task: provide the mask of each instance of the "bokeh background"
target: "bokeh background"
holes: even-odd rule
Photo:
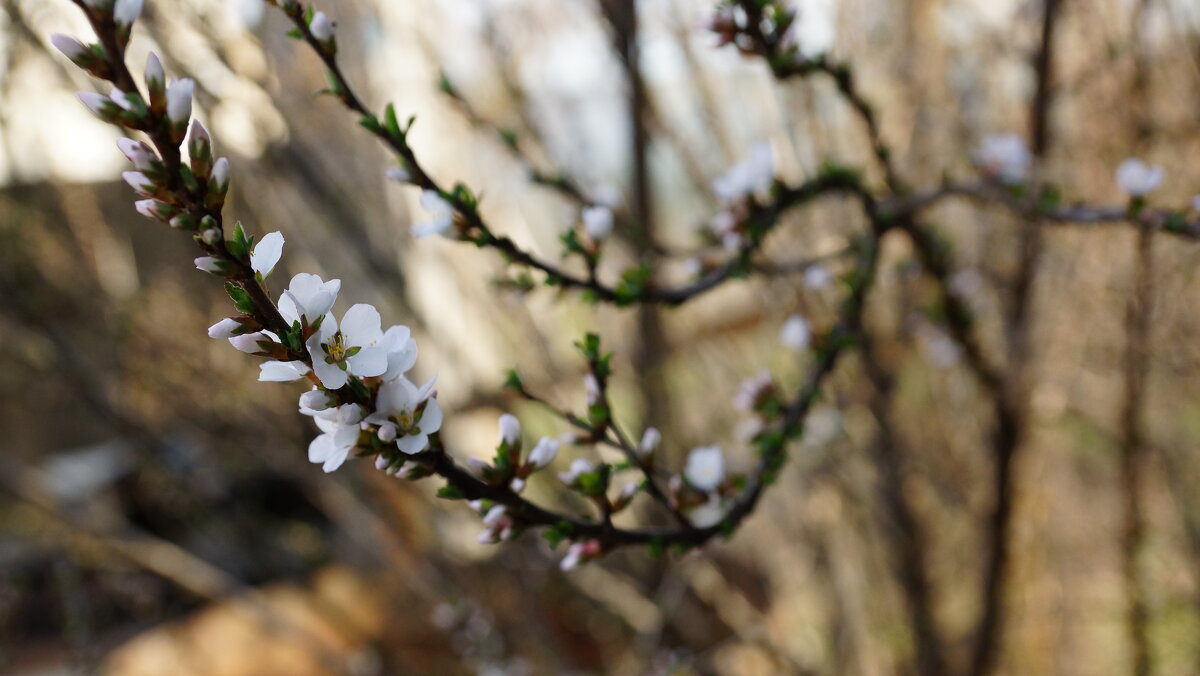
[[[462,505],[433,499],[434,483],[392,480],[361,461],[328,476],[305,460],[311,422],[295,413],[296,387],[256,382],[255,361],[203,332],[230,311],[217,283],[192,268],[193,244],[134,213],[114,130],[91,118],[72,94],[96,85],[47,46],[49,33],[89,34],[83,18],[67,0],[3,0],[0,38],[0,672],[18,674],[559,674],[912,674],[916,649],[897,552],[896,495],[917,521],[930,607],[950,666],[964,666],[980,614],[992,493],[991,406],[939,318],[936,291],[903,236],[888,237],[881,277],[867,308],[873,348],[895,382],[880,393],[854,356],[840,365],[781,479],[736,536],[679,559],[624,551],[567,575],[535,533],[500,547],[475,544],[479,518]],[[438,375],[449,443],[462,454],[491,452],[498,412],[518,412],[529,435],[562,433],[555,420],[502,394],[503,370],[517,366],[531,389],[570,409],[583,407],[582,373],[571,344],[585,330],[597,330],[616,352],[616,411],[628,428],[662,425],[668,463],[702,442],[722,444],[735,470],[754,466],[730,401],[740,381],[770,367],[782,384],[796,386],[806,363],[778,345],[779,324],[794,311],[828,327],[841,293],[836,285],[810,289],[788,265],[840,251],[863,224],[855,206],[834,198],[789,214],[763,254],[776,270],[647,318],[547,291],[515,292],[495,255],[446,240],[413,240],[408,226],[424,218],[415,190],[386,182],[387,155],[332,98],[313,95],[325,82],[319,63],[258,0],[149,0],[129,51],[135,73],[153,49],[172,73],[197,79],[197,112],[234,165],[229,217],[288,238],[279,281],[300,270],[343,279],[343,299],[377,304],[387,321],[413,326],[421,348],[418,376]],[[1000,671],[1011,674],[1123,674],[1134,670],[1126,599],[1133,588],[1143,596],[1153,674],[1200,674],[1200,343],[1196,342],[1199,244],[1156,234],[1144,290],[1135,294],[1135,229],[1026,223],[1004,210],[947,200],[928,219],[952,243],[956,285],[976,312],[979,341],[1012,379],[1026,408],[1015,472],[1015,506]],[[567,174],[588,191],[620,191],[625,213],[634,194],[627,75],[601,2],[545,0],[329,0],[348,77],[375,110],[392,100],[402,116],[417,115],[411,143],[435,178],[472,185],[492,226],[547,258],[558,256],[558,234],[578,220],[578,206],[530,180],[530,170]],[[771,143],[780,177],[791,184],[813,175],[824,159],[870,168],[863,128],[826,78],[777,82],[760,60],[741,56],[701,27],[712,6],[701,0],[642,0],[638,11],[653,216],[665,280],[682,280],[715,203],[707,186],[759,141]],[[1018,0],[802,0],[797,35],[803,50],[851,60],[904,176],[917,185],[972,175],[971,151],[986,133],[1030,133],[1046,6]],[[1168,178],[1151,202],[1183,207],[1200,188],[1200,7],[1188,0],[1066,0],[1056,5],[1046,138],[1038,171],[1073,201],[1119,203],[1112,169],[1131,154],[1165,166]],[[1148,307],[1136,452],[1127,455],[1130,307]],[[1128,570],[1127,502],[1135,488],[1144,529]],[[619,233],[601,271],[611,279],[638,256]],[[553,502],[548,480],[529,490]],[[515,133],[517,154],[496,130]]]

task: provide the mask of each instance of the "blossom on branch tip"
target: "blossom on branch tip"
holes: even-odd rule
[[[406,168],[399,166],[394,166],[388,168],[385,172],[385,176],[390,180],[397,182],[404,183],[411,181],[412,176]]]
[[[258,380],[262,382],[291,382],[305,377],[311,369],[301,361],[291,361],[285,362],[273,360],[260,363],[260,374]]]
[[[504,443],[511,447],[516,446],[520,439],[520,422],[516,417],[508,413],[504,413],[499,416],[500,443]]]
[[[585,375],[584,384],[586,399],[588,406],[594,406],[600,403],[601,397],[601,393],[599,383],[594,374],[590,373]]]
[[[779,339],[782,345],[797,352],[807,349],[811,342],[811,331],[807,320],[798,315],[790,315],[784,323],[781,329]]]
[[[815,290],[826,287],[832,279],[832,275],[826,265],[818,263],[810,266],[804,270],[803,277],[804,284],[808,289]]]
[[[437,400],[431,393],[435,378],[431,379],[419,388],[406,378],[400,377],[381,386],[376,399],[376,411],[366,418],[366,422],[382,426],[391,423],[395,428],[395,444],[400,451],[411,455],[423,451],[429,444],[429,436],[440,430],[443,420],[443,413]]]
[[[601,543],[597,540],[585,540],[587,541],[573,543],[569,546],[566,554],[560,564],[560,570],[567,571],[576,568],[579,564],[598,557],[602,551]]]
[[[122,138],[117,140],[117,146],[139,172],[150,172],[158,170],[161,166],[161,162],[153,149],[147,143],[128,138]]]
[[[602,206],[590,206],[582,209],[581,215],[586,234],[593,240],[597,241],[606,238],[611,234],[613,227],[613,213],[609,208]]]
[[[284,238],[280,232],[276,231],[263,236],[253,247],[250,254],[251,266],[262,280],[269,276],[280,259],[284,244]]]
[[[193,262],[196,268],[202,271],[220,275],[226,274],[229,270],[228,265],[224,260],[210,256],[197,257]]]
[[[351,375],[361,377],[381,376],[387,369],[387,351],[381,344],[383,338],[378,310],[367,304],[356,304],[345,313],[340,328],[332,314],[326,316],[317,332],[307,340],[307,345],[315,373],[327,389],[337,389],[345,385]]]
[[[771,186],[774,181],[774,158],[770,143],[763,142],[755,145],[746,159],[736,164],[725,174],[712,182],[712,192],[723,204],[731,204],[740,201],[749,195],[765,193]]]
[[[138,193],[148,197],[153,196],[156,190],[155,183],[145,174],[141,172],[127,171],[122,173],[123,179]]]
[[[111,122],[115,119],[118,109],[115,103],[109,98],[101,94],[94,92],[78,92],[77,96],[82,103],[95,115],[106,122]]]
[[[988,176],[1009,185],[1018,184],[1027,180],[1032,157],[1023,139],[1017,134],[1008,133],[985,136],[976,153],[976,161]]]
[[[706,528],[720,523],[725,517],[729,510],[723,505],[719,496],[711,493],[707,501],[691,509],[688,513],[688,519],[696,528]]]
[[[558,477],[565,485],[573,486],[581,475],[592,472],[595,468],[589,461],[581,458],[576,458],[570,465],[568,471],[559,473]]]
[[[135,207],[138,213],[148,218],[164,221],[168,221],[177,211],[175,207],[155,199],[149,199],[139,200],[134,203]]]
[[[328,42],[334,35],[334,27],[324,12],[318,11],[313,16],[309,24],[310,31],[314,38],[321,42]]]
[[[755,378],[745,380],[740,384],[738,393],[733,397],[732,402],[735,408],[745,411],[754,411],[760,400],[773,386],[772,376],[769,371],[763,368]]]
[[[317,425],[324,432],[310,442],[308,454],[311,463],[321,463],[325,472],[332,472],[342,465],[357,442],[360,428],[359,423],[362,419],[362,408],[356,404],[347,404],[313,418]]]
[[[1161,184],[1165,175],[1161,166],[1151,166],[1136,158],[1130,158],[1123,161],[1116,171],[1116,182],[1121,189],[1132,197],[1142,197],[1158,188]]]
[[[326,392],[318,388],[314,388],[301,394],[298,401],[299,408],[299,412],[305,415],[313,416],[328,409],[335,403],[333,398]]]
[[[714,490],[724,481],[725,475],[724,457],[720,448],[714,445],[694,448],[689,454],[685,466],[684,475],[690,485],[702,491],[708,492]]]
[[[411,230],[416,237],[423,237],[434,234],[446,235],[453,225],[455,212],[452,204],[444,199],[436,190],[424,190],[421,195],[420,200],[422,207],[432,215],[432,219],[414,226]]]
[[[292,279],[289,286],[280,297],[277,305],[280,313],[289,324],[298,321],[303,317],[311,325],[327,314],[332,307],[340,290],[340,279],[335,279],[325,282],[318,275],[306,273],[298,273]]]
[[[147,88],[151,93],[152,101],[156,91],[162,91],[165,87],[165,74],[164,69],[160,60],[156,53],[150,52],[147,58],[147,64],[144,73],[144,78]]]

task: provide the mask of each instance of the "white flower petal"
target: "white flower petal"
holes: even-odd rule
[[[280,232],[272,232],[262,237],[260,241],[256,243],[251,253],[251,268],[265,278],[270,274],[280,259],[284,244],[284,238]]]

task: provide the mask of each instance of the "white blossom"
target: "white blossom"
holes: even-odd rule
[[[312,389],[303,393],[299,396],[298,404],[299,412],[305,415],[313,416],[330,408],[334,402],[333,398],[327,392],[315,387]]]
[[[279,343],[278,335],[266,329],[259,331],[230,337],[229,341],[234,348],[247,353],[254,353],[262,350],[257,342],[264,341]]]
[[[332,24],[325,13],[318,11],[314,15],[309,25],[310,32],[312,33],[313,37],[322,42],[328,42],[334,35],[334,28]]]
[[[215,274],[223,274],[226,268],[223,261],[217,258],[209,256],[198,257],[193,261],[196,268],[203,271]]]
[[[191,116],[195,83],[191,78],[174,79],[167,87],[167,116],[170,122],[177,126],[186,125]]]
[[[382,375],[387,370],[387,350],[382,344],[383,334],[380,328],[380,317],[378,311],[370,304],[356,304],[345,313],[340,328],[332,314],[326,315],[318,331],[308,339],[307,346],[313,365],[313,370],[326,388],[337,389],[345,385],[350,376],[369,377]]]
[[[594,470],[594,466],[586,460],[581,458],[576,458],[570,465],[568,471],[558,473],[558,479],[568,486],[574,484],[578,479],[580,475],[592,472]]]
[[[573,543],[569,546],[566,554],[560,564],[560,570],[567,571],[575,568],[581,563],[597,557],[601,552],[601,548],[600,543],[596,540],[588,540],[586,541]]]
[[[639,454],[645,456],[654,452],[660,444],[662,439],[662,434],[656,427],[648,427],[644,432],[638,448]]]
[[[272,360],[260,363],[260,374],[258,380],[262,382],[291,382],[305,377],[311,369],[302,361],[291,361],[285,362]]]
[[[1164,170],[1159,166],[1149,166],[1141,160],[1136,158],[1130,158],[1123,161],[1116,171],[1116,180],[1119,187],[1131,197],[1141,197],[1157,189],[1161,184],[1164,178]]]
[[[731,167],[727,173],[712,182],[712,191],[721,203],[730,204],[740,201],[748,195],[765,193],[771,186],[774,181],[774,159],[770,143],[762,142],[754,146],[747,158]]]
[[[560,448],[560,444],[557,440],[547,437],[541,437],[530,453],[528,459],[528,463],[534,471],[541,469],[549,465],[555,458]]]
[[[76,62],[81,58],[86,56],[91,53],[88,47],[76,39],[70,36],[62,34],[53,34],[50,37],[51,44],[73,62]]]
[[[250,255],[252,269],[264,279],[269,276],[280,259],[285,241],[281,233],[277,231],[263,236],[252,248]]]
[[[390,180],[397,182],[405,183],[411,181],[412,177],[410,173],[405,167],[398,166],[394,166],[388,168],[385,172],[385,176]]]
[[[814,264],[805,269],[803,275],[804,285],[809,289],[816,290],[826,287],[833,278],[827,266],[823,264]]]
[[[155,185],[153,181],[142,172],[130,171],[126,171],[121,174],[123,178],[137,193],[147,196],[153,196],[155,189]]]
[[[208,334],[210,338],[219,339],[227,339],[233,337],[238,330],[242,327],[242,324],[231,318],[226,318],[209,327]]]
[[[720,497],[715,494],[711,494],[706,502],[691,509],[687,517],[696,528],[706,528],[714,526],[722,521],[729,510],[722,503]]]
[[[609,236],[613,228],[613,213],[609,208],[602,206],[590,206],[582,209],[581,215],[587,235],[593,240],[600,240]]]
[[[362,408],[356,404],[347,404],[327,412],[333,414],[314,417],[314,420],[323,433],[317,437],[310,443],[308,451],[309,462],[322,464],[325,472],[332,472],[342,465],[357,442],[360,429],[359,423],[362,419]]]
[[[976,153],[976,161],[988,175],[1004,183],[1011,185],[1021,183],[1027,179],[1032,157],[1023,139],[1017,134],[986,135]]]
[[[161,62],[156,53],[150,52],[147,58],[147,64],[144,73],[144,78],[147,88],[151,90],[160,89],[164,86],[165,80],[165,73]]]
[[[736,409],[746,411],[752,411],[765,390],[769,389],[774,384],[769,370],[763,369],[754,378],[743,381],[739,386],[739,391],[733,398],[732,403]]]
[[[423,451],[429,444],[429,436],[440,430],[443,420],[443,413],[436,398],[429,396],[435,379],[431,379],[419,388],[406,378],[400,377],[381,386],[376,399],[376,411],[366,418],[366,422],[377,425],[392,424],[396,429],[395,443],[401,452],[411,455]],[[418,412],[423,403],[425,408]]]
[[[132,164],[137,171],[141,172],[154,171],[161,162],[154,150],[148,144],[132,139],[123,137],[117,141],[117,146]]]
[[[807,321],[799,315],[790,315],[782,326],[779,337],[781,344],[789,349],[800,352],[808,348],[811,341],[811,330]]]
[[[588,198],[591,203],[611,209],[615,208],[622,202],[622,195],[620,189],[615,185],[605,181],[594,186],[588,192]]]
[[[421,195],[420,200],[422,207],[431,214],[432,219],[414,226],[412,230],[414,235],[418,237],[423,237],[434,234],[439,234],[447,236],[453,224],[455,212],[453,206],[436,191],[432,190],[424,190]]]
[[[517,444],[520,439],[520,422],[516,417],[508,413],[504,413],[499,416],[500,442],[506,444],[511,447]]]
[[[82,103],[94,114],[102,119],[106,119],[107,112],[114,104],[109,98],[101,94],[94,92],[78,92],[77,96]]]
[[[383,380],[389,381],[405,374],[414,366],[418,355],[417,342],[411,338],[411,331],[408,327],[401,325],[396,325],[389,328],[384,334],[382,344],[386,351],[388,364],[385,372],[382,376]]]
[[[325,282],[318,275],[306,273],[298,273],[292,279],[289,286],[280,297],[277,305],[281,315],[290,324],[299,320],[304,316],[310,325],[327,314],[332,307],[340,290],[340,279],[335,279]]]
[[[116,0],[113,13],[115,22],[118,26],[129,27],[136,21],[142,12],[143,4],[143,0]]]
[[[705,492],[712,491],[721,484],[725,476],[724,455],[718,446],[704,446],[695,448],[690,452],[685,465],[684,475],[689,483],[694,487]]]
[[[594,374],[589,373],[585,375],[584,384],[586,400],[589,407],[594,406],[600,403],[601,395],[599,383]]]

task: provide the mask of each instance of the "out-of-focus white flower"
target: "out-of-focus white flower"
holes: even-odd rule
[[[828,405],[819,405],[813,407],[807,416],[804,423],[802,443],[812,446],[820,446],[833,441],[841,430],[842,422],[842,415],[835,407]]]
[[[360,428],[359,423],[362,419],[362,408],[356,404],[347,404],[333,410],[333,415],[314,416],[314,420],[323,433],[310,442],[308,453],[310,463],[322,463],[324,472],[332,472],[342,465],[357,442]]]
[[[662,434],[656,427],[648,427],[644,432],[638,448],[639,455],[646,456],[654,452],[660,444],[662,439]]]
[[[604,182],[594,186],[589,190],[587,195],[590,202],[594,204],[614,209],[622,203],[622,194],[619,188],[612,183]]]
[[[541,437],[530,453],[528,459],[528,463],[533,471],[539,470],[549,465],[554,459],[559,451],[560,445],[558,441],[548,437]]]
[[[730,204],[737,202],[749,195],[766,193],[774,181],[774,159],[770,143],[763,142],[755,145],[747,158],[731,167],[727,173],[712,182],[712,191],[721,203]]]
[[[109,99],[118,107],[127,112],[132,112],[135,108],[134,100],[130,99],[128,95],[123,91],[114,87],[109,95]]]
[[[263,236],[254,246],[250,254],[252,269],[263,279],[267,278],[271,273],[281,257],[285,239],[280,232],[276,231]]]
[[[219,339],[227,339],[233,337],[242,326],[239,322],[231,318],[226,318],[209,327],[208,334],[210,338]]]
[[[141,13],[143,8],[143,0],[116,0],[113,14],[116,26],[128,28],[137,20]]]
[[[112,110],[115,109],[115,104],[107,97],[101,94],[94,92],[78,92],[77,96],[82,103],[95,115],[103,120],[108,121]]]
[[[191,78],[174,79],[167,87],[167,117],[174,126],[185,126],[190,119],[192,110],[194,89],[195,83]]]
[[[174,207],[155,199],[151,198],[142,200],[135,201],[134,206],[138,213],[148,218],[159,220],[167,220],[175,212]]]
[[[499,416],[500,442],[506,444],[511,447],[516,445],[520,439],[520,432],[521,428],[519,420],[514,416],[508,413],[504,413]]]
[[[280,313],[289,324],[300,320],[303,315],[310,325],[329,312],[337,298],[341,282],[337,278],[326,282],[316,275],[307,273],[298,273],[292,279],[289,286],[280,297],[277,304]]]
[[[792,315],[787,318],[782,326],[779,336],[780,343],[787,348],[799,352],[807,349],[811,342],[811,330],[807,321],[799,315]]]
[[[386,169],[385,176],[390,180],[403,183],[411,181],[411,174],[406,168],[399,166],[393,166]]]
[[[223,193],[226,189],[229,181],[229,163],[227,157],[220,157],[214,163],[211,173],[212,180]]]
[[[706,528],[714,526],[722,521],[729,510],[722,503],[720,497],[715,494],[710,494],[709,499],[704,503],[691,509],[687,517],[696,528]]]
[[[613,212],[605,206],[590,206],[582,209],[581,215],[586,234],[593,240],[600,240],[609,236],[613,229]]]
[[[1032,157],[1023,139],[1017,134],[1008,133],[985,136],[976,153],[976,161],[988,176],[1009,185],[1021,183],[1027,179]]]
[[[1132,197],[1141,197],[1157,189],[1161,184],[1165,176],[1164,171],[1161,166],[1151,166],[1136,158],[1130,158],[1123,161],[1116,170],[1116,182],[1121,189]]]
[[[560,564],[561,570],[566,571],[576,568],[579,564],[598,557],[602,551],[599,541],[595,540],[585,540],[587,541],[573,543],[569,546],[566,554]]]
[[[421,195],[420,200],[422,207],[431,214],[432,219],[414,226],[412,230],[415,237],[423,237],[434,234],[440,234],[448,237],[454,221],[455,208],[436,191],[432,190],[424,190]]]
[[[408,327],[401,325],[394,325],[385,332],[382,344],[387,352],[388,366],[382,377],[385,381],[394,379],[407,373],[415,364],[418,354],[417,344],[411,336],[411,331]]]
[[[305,377],[310,371],[309,367],[301,361],[291,361],[285,362],[272,360],[260,363],[260,374],[258,380],[262,382],[292,382]]]
[[[714,490],[721,484],[725,476],[725,466],[723,453],[718,446],[713,445],[694,448],[689,454],[684,471],[684,476],[693,487],[706,492]]]
[[[590,373],[585,375],[584,382],[586,401],[589,407],[600,403],[601,395],[599,383],[594,374]]]
[[[278,343],[279,341],[277,334],[265,329],[257,332],[232,336],[228,340],[235,349],[248,353],[255,353],[263,350],[257,343],[263,341]]]
[[[90,55],[90,51],[88,47],[76,39],[70,36],[62,34],[53,34],[50,37],[51,44],[73,62]]]
[[[733,398],[732,402],[735,408],[745,411],[752,411],[765,390],[773,387],[773,381],[769,370],[763,369],[754,378],[743,381],[739,386],[739,391]]]
[[[832,279],[832,275],[826,265],[818,263],[810,266],[805,269],[803,275],[804,285],[809,289],[816,290],[826,287]]]
[[[323,42],[328,42],[334,35],[334,27],[327,16],[324,12],[318,11],[313,16],[309,26],[310,31],[317,40]]]
[[[559,473],[558,478],[565,484],[569,486],[574,484],[578,479],[580,475],[592,472],[594,470],[594,466],[586,460],[581,458],[576,458],[570,465],[568,471]]]
[[[367,417],[366,422],[382,426],[388,423],[395,426],[395,442],[400,451],[409,455],[421,452],[429,445],[429,436],[440,430],[443,420],[443,413],[436,398],[430,396],[435,379],[432,378],[419,388],[406,378],[401,377],[381,385],[376,401],[376,411]],[[424,408],[418,411],[423,402]]]
[[[337,389],[345,385],[351,375],[361,377],[381,376],[387,369],[387,350],[382,344],[383,337],[378,310],[368,304],[355,304],[344,314],[340,329],[332,313],[325,317],[318,332],[308,339],[307,346],[313,365],[313,370],[326,388]]]

